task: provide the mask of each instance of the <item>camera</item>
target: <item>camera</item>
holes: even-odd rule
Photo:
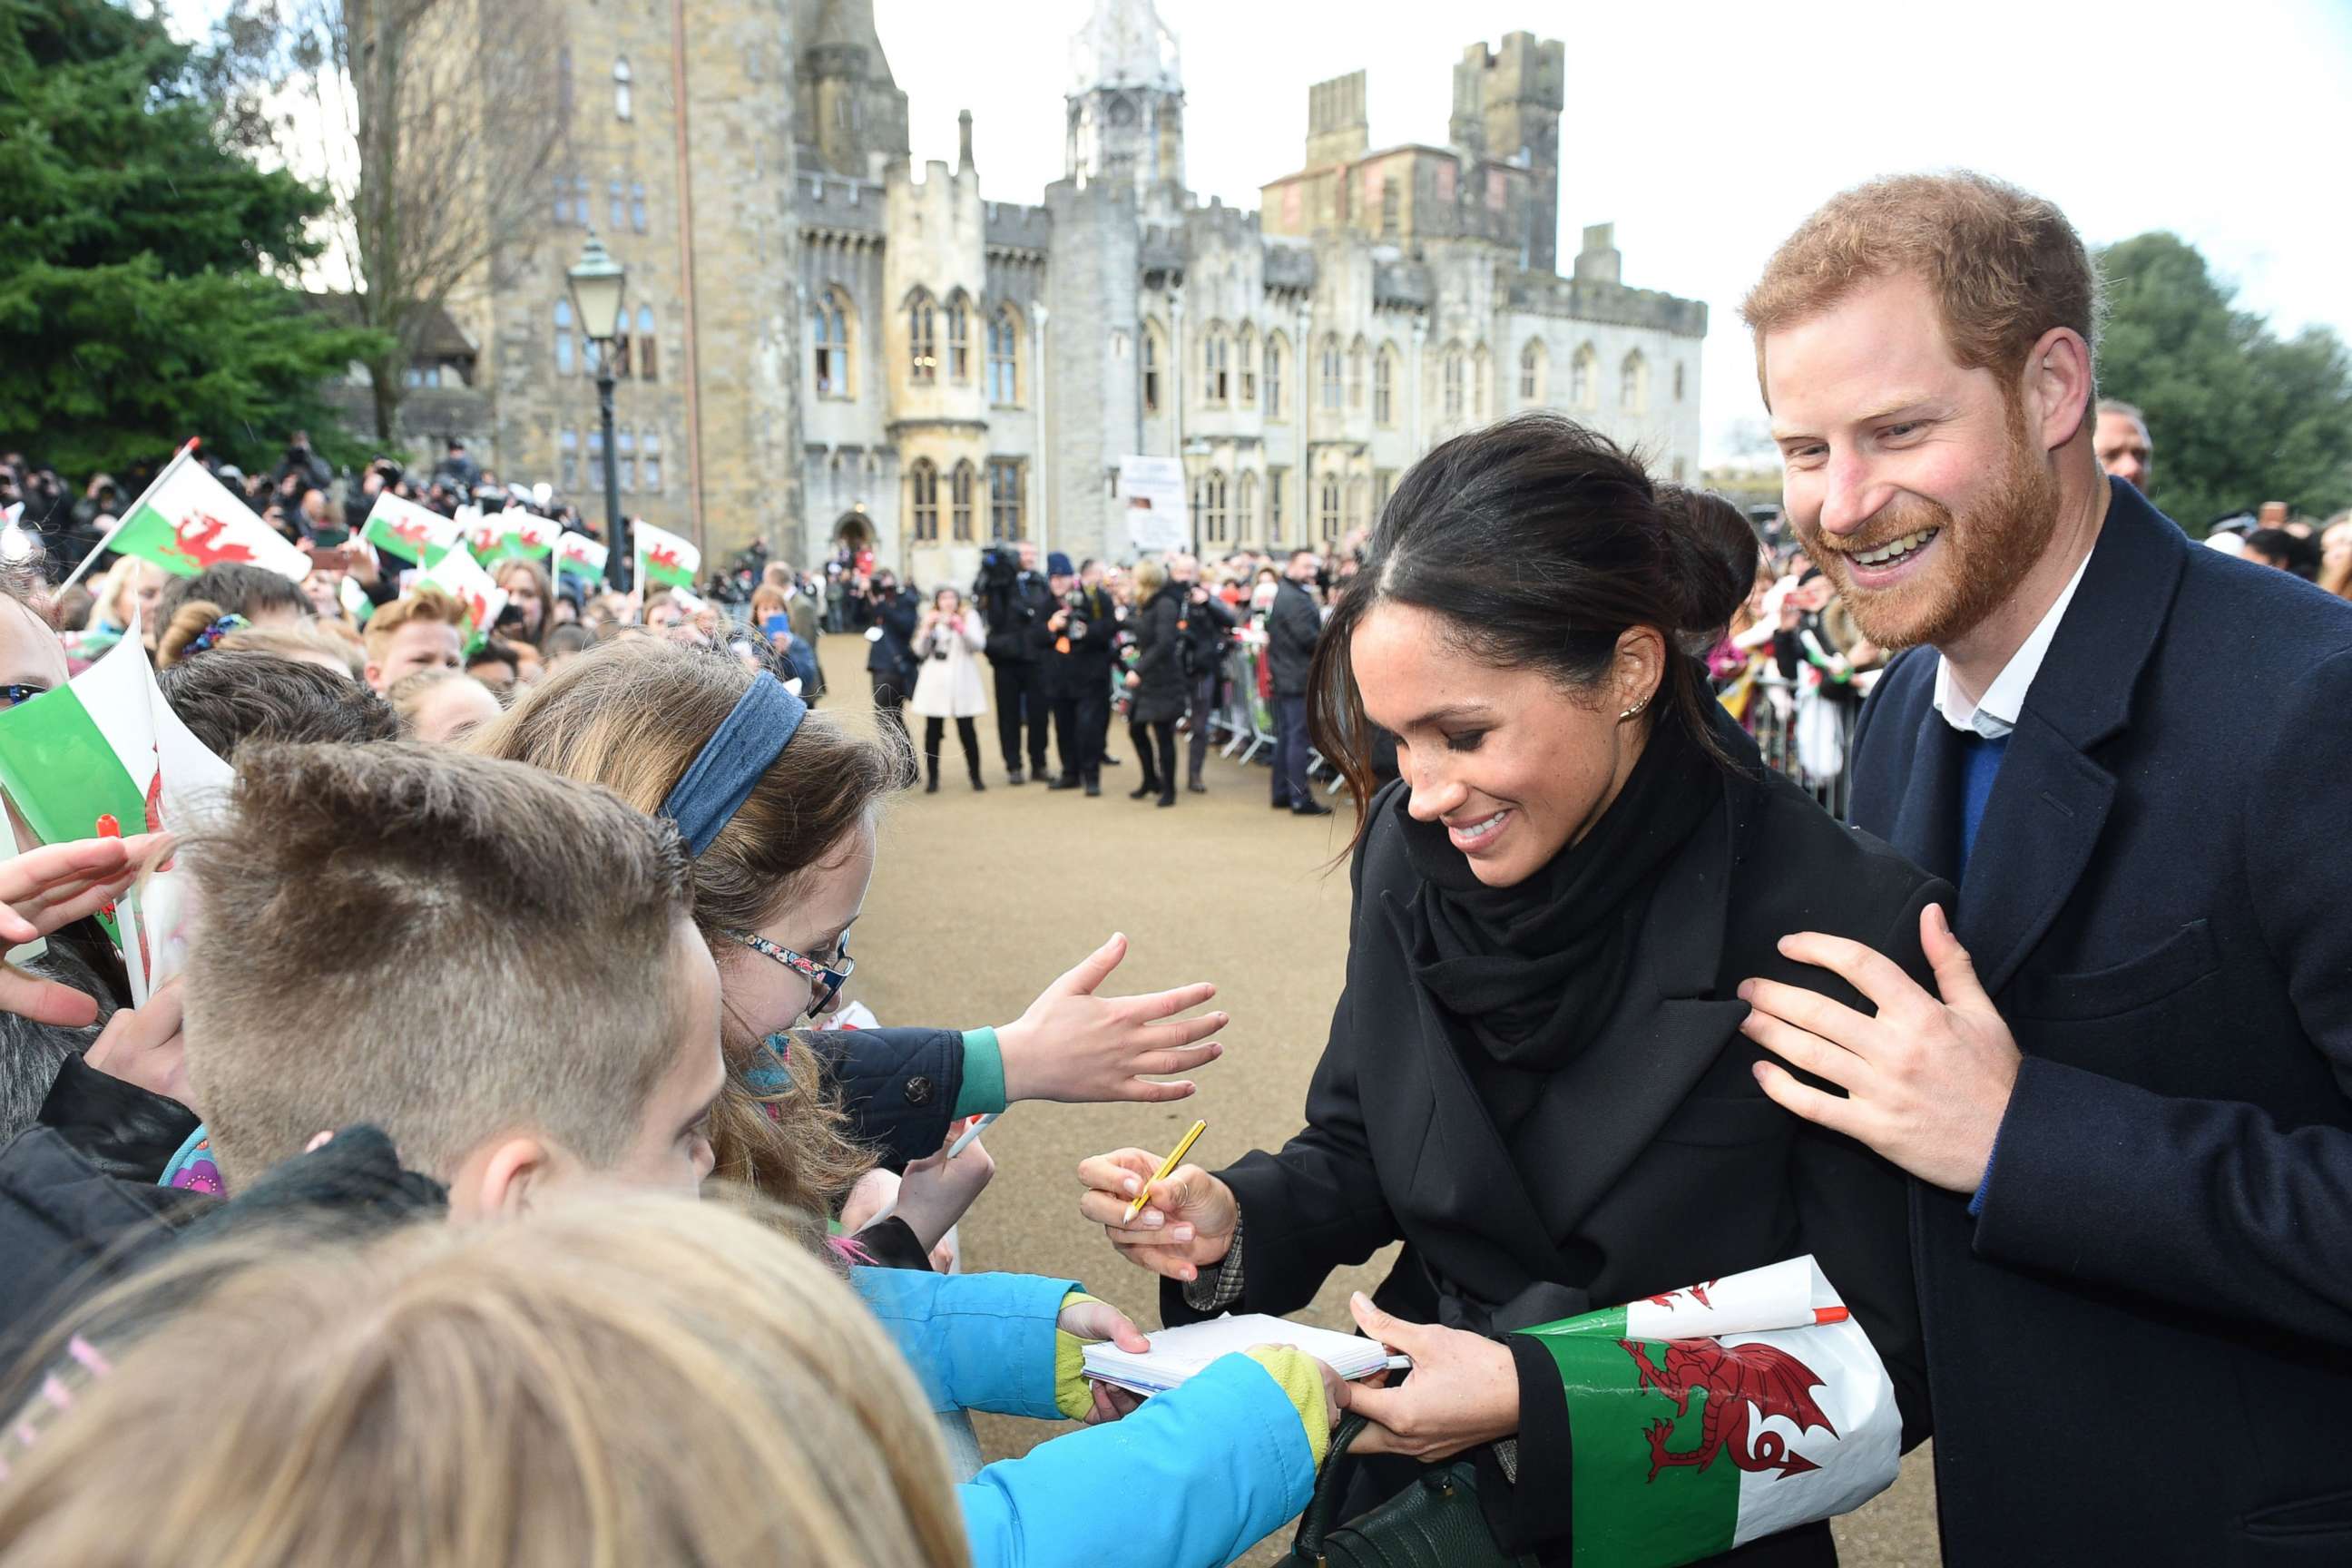
[[[1013,551],[1001,544],[991,544],[982,551],[978,581],[979,589],[983,593],[992,588],[1001,589],[1013,584],[1020,571],[1017,554]]]

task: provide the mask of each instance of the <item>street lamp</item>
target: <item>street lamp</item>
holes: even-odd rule
[[[594,346],[601,418],[607,545],[606,581],[614,591],[627,592],[634,565],[626,521],[619,508],[614,430],[613,346],[620,333],[625,281],[625,268],[612,257],[591,230],[580,259],[567,273],[573,306],[586,337]]]

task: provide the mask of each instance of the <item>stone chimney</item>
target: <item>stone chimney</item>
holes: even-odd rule
[[[1309,89],[1309,124],[1306,145],[1305,167],[1312,169],[1361,158],[1369,145],[1365,72],[1360,71],[1312,85]]]
[[[968,174],[973,171],[973,116],[967,108],[959,113],[960,147],[959,174]]]
[[[1582,233],[1581,247],[1574,264],[1574,279],[1577,282],[1617,284],[1622,281],[1622,254],[1613,245],[1613,222],[1584,226]]]

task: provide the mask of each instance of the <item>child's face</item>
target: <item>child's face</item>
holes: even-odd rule
[[[849,930],[858,918],[874,869],[877,841],[868,824],[856,830],[846,844],[830,853],[780,910],[757,929],[755,933],[822,966],[833,966],[843,952]],[[787,965],[749,949],[730,949],[722,976],[729,1026],[745,1046],[800,1024],[814,999],[814,984]]]
[[[715,1164],[709,1135],[710,1112],[726,1079],[720,1047],[719,981],[710,952],[689,922],[679,921],[673,939],[672,984],[683,999],[676,1018],[676,1058],[671,1068],[649,1098],[636,1134],[622,1160],[604,1174],[630,1184],[697,1193]]]

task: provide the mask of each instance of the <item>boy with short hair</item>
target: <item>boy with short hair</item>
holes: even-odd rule
[[[383,695],[402,677],[420,669],[438,668],[460,669],[466,638],[471,626],[468,610],[458,599],[434,587],[421,587],[374,612],[365,629],[366,661],[363,677],[371,689]]]

